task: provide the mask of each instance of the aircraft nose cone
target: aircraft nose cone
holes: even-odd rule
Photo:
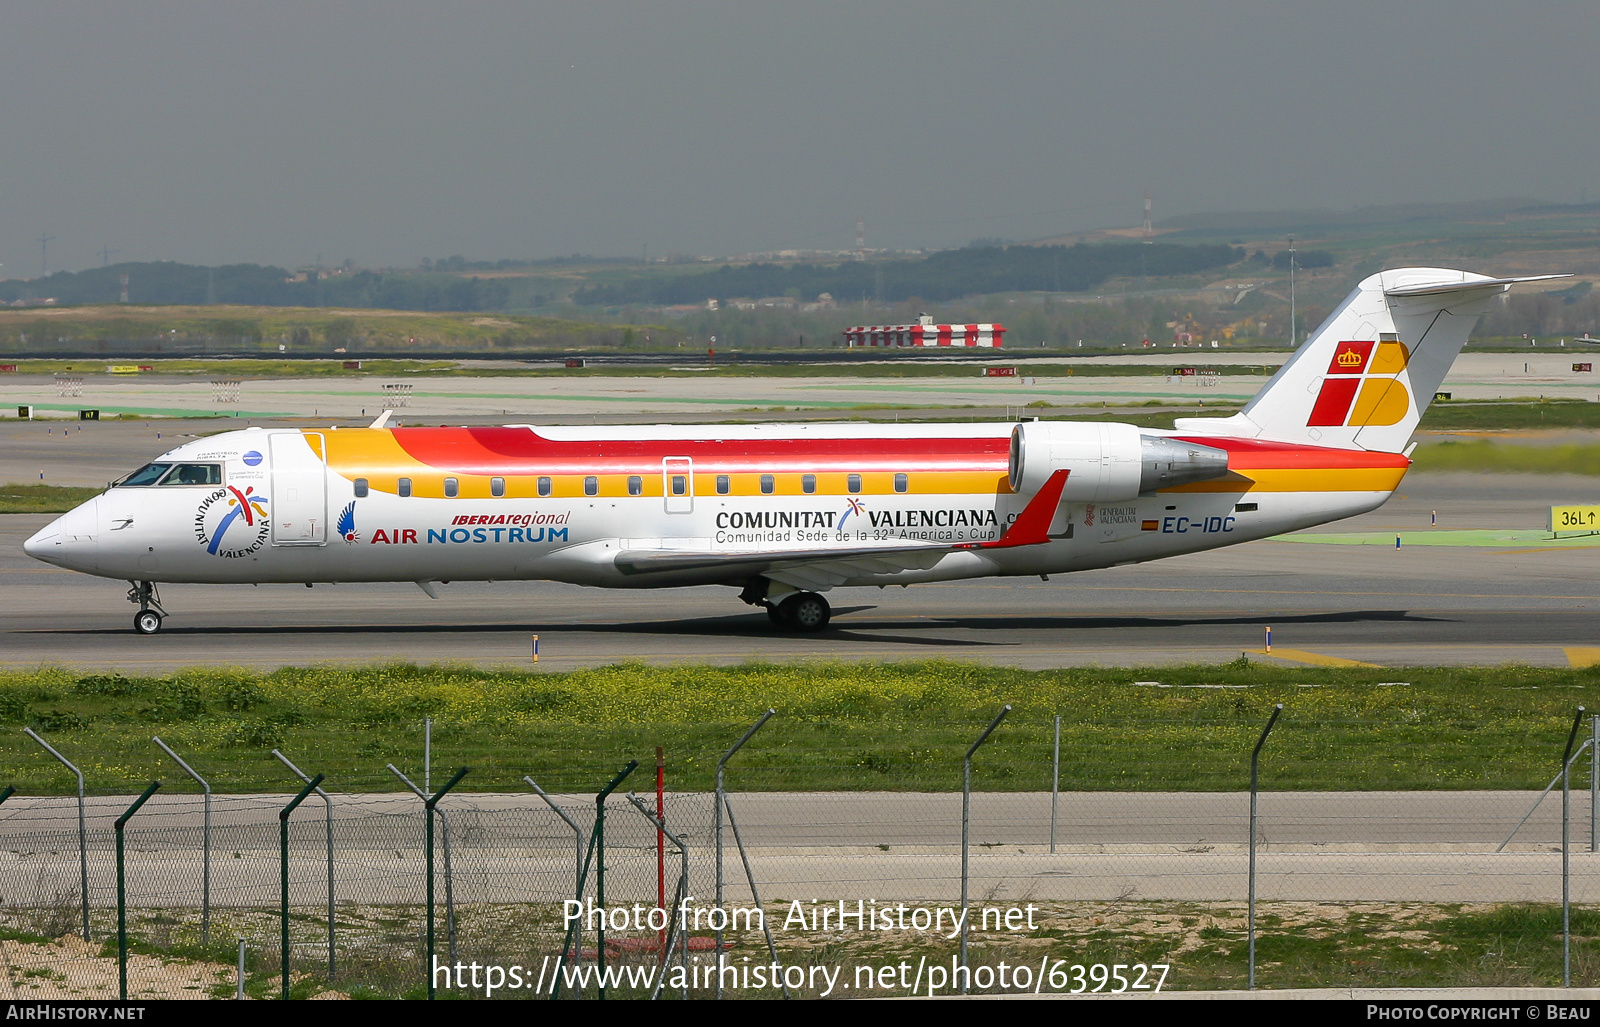
[[[34,534],[23,543],[24,552],[29,556],[38,559],[46,559],[45,554],[53,550],[60,534],[55,521]]]
[[[24,552],[31,557],[57,565],[72,568],[88,568],[93,566],[99,527],[98,496],[77,507],[53,521],[24,542]]]

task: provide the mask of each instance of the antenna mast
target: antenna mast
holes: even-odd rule
[[[1295,259],[1294,236],[1290,234],[1288,238],[1289,246],[1289,267],[1291,275],[1291,303],[1290,336],[1291,349],[1297,348],[1296,308],[1295,285]]]

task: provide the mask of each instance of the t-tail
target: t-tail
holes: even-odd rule
[[[1401,453],[1483,311],[1515,283],[1561,278],[1564,274],[1499,279],[1457,270],[1433,268],[1403,268],[1380,272],[1362,281],[1239,413],[1227,418],[1190,418],[1177,421],[1179,431],[1370,451]]]

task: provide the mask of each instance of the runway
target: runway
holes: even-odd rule
[[[8,611],[0,625],[0,666],[19,668],[49,664],[155,673],[192,665],[274,666],[389,660],[528,667],[532,634],[541,636],[541,669],[557,671],[623,661],[736,663],[744,661],[949,659],[1028,668],[1080,665],[1144,666],[1229,660],[1260,646],[1267,624],[1279,654],[1395,666],[1525,664],[1559,666],[1589,661],[1600,644],[1600,541],[1554,550],[1523,545],[1330,545],[1271,540],[1143,565],[1057,576],[920,585],[907,589],[839,589],[829,594],[836,616],[828,631],[812,636],[776,632],[762,612],[739,604],[732,590],[712,587],[663,591],[610,591],[547,583],[459,583],[441,587],[438,602],[407,585],[281,586],[169,586],[161,594],[171,615],[159,636],[135,637],[123,583],[61,571],[25,558],[19,543],[48,516],[0,516],[0,581]],[[1436,509],[1441,530],[1539,529],[1549,504],[1591,500],[1597,484],[1593,478],[1418,474],[1383,509],[1314,532],[1421,540]]]
[[[385,386],[408,386],[401,418],[458,423],[462,417],[540,422],[554,415],[684,420],[783,411],[827,411],[838,417],[857,409],[883,412],[894,408],[1001,409],[1037,403],[1059,406],[1131,405],[1147,402],[1230,404],[1249,400],[1267,381],[1266,375],[1034,375],[1017,358],[1024,350],[997,354],[983,365],[1017,366],[1017,376],[983,377],[977,361],[946,376],[898,376],[889,362],[845,374],[716,377],[708,388],[703,364],[688,358],[669,377],[644,371],[628,377],[579,373],[547,376],[376,375],[245,379],[237,402],[218,403],[207,375],[162,374],[112,375],[101,372],[105,364],[84,362],[80,396],[59,396],[56,376],[17,374],[0,378],[0,408],[32,403],[38,417],[75,418],[81,408],[163,419],[237,414],[238,418],[370,418],[397,399]],[[1467,353],[1458,358],[1441,387],[1458,399],[1556,398],[1593,400],[1599,387],[1592,373],[1572,371],[1572,361],[1585,353]],[[1160,368],[1240,363],[1263,368],[1284,362],[1286,354],[1179,350],[1120,357],[1074,358],[1074,364],[1153,363]]]

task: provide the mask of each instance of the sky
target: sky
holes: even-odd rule
[[[862,217],[869,248],[952,247],[983,236],[1030,240],[1075,230],[1138,224],[1147,188],[1160,217],[1208,211],[1325,208],[1515,196],[1565,202],[1600,197],[1600,15],[1590,3],[1366,0],[1311,5],[1243,0],[1096,3],[954,0],[754,3],[495,0],[274,0],[270,4],[204,0],[10,0],[0,34],[0,278],[38,275],[44,234],[51,271],[129,260],[414,266],[422,257],[537,258],[565,255],[724,255],[782,247],[848,249]]]

